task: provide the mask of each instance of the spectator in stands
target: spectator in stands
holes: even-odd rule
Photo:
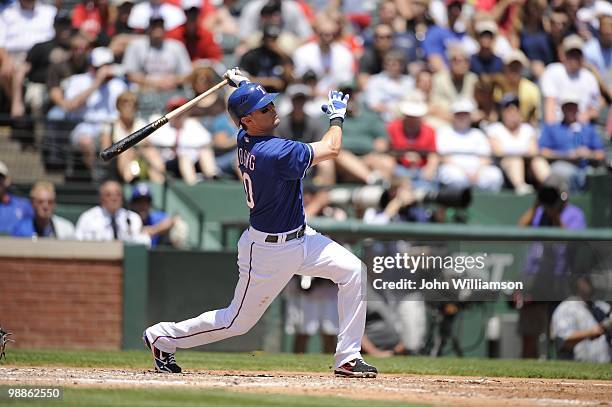
[[[18,116],[21,109],[21,97],[15,98],[14,95],[21,92],[21,84],[17,80],[17,74],[24,75],[22,66],[30,49],[36,44],[50,40],[54,35],[53,22],[57,11],[55,7],[36,0],[17,0],[0,10],[0,49],[7,53],[1,59],[0,82],[5,95],[11,103],[11,113]]]
[[[545,1],[539,0],[526,0],[525,4],[521,11],[523,28],[519,35],[520,39],[521,50],[525,53],[526,57],[525,67],[529,70],[536,79],[539,79],[544,71],[546,65],[556,60],[556,53],[549,35],[545,30],[544,23],[545,19],[544,17],[547,5]]]
[[[345,134],[351,135],[343,138],[343,147],[338,157],[334,161],[338,173],[349,179],[368,184],[375,184],[391,178],[385,171],[383,158],[386,151],[386,146],[385,142],[386,134],[384,123],[378,114],[369,109],[363,99],[363,95],[355,81],[340,84],[339,89],[345,94],[350,94],[344,125]]]
[[[588,123],[580,123],[579,118],[579,112],[580,94],[571,92],[559,99],[563,116],[562,122],[550,125],[544,125],[539,140],[539,145],[542,156],[551,159],[557,159],[551,166],[551,172],[562,177],[569,183],[572,190],[584,189],[586,185],[586,175],[589,169],[590,160],[599,161],[605,159],[602,140],[593,126]]]
[[[82,35],[77,32],[70,40],[70,52],[67,60],[55,62],[51,63],[47,76],[46,81],[51,107],[47,117],[52,120],[60,120],[65,118],[67,112],[73,111],[78,106],[74,103],[69,103],[64,94],[65,90],[62,85],[65,85],[64,80],[74,75],[85,73],[88,67],[88,60],[90,53],[90,45],[87,39]]]
[[[577,277],[575,283],[575,294],[564,300],[553,312],[550,327],[551,337],[555,342],[557,353],[559,359],[567,359],[584,362],[609,363],[612,359],[612,343],[603,323],[609,323],[611,317],[611,308],[608,302],[593,300],[594,289],[590,277],[585,275]]]
[[[389,141],[389,149],[397,154],[395,157],[388,156],[394,175],[402,177],[409,177],[415,185],[433,182],[436,176],[439,162],[436,145],[436,135],[435,130],[422,121],[427,113],[427,106],[421,92],[414,92],[399,103],[399,110],[403,116],[387,124],[387,130]]]
[[[10,4],[0,12],[0,23],[3,27],[4,37],[2,42],[0,42],[0,47],[4,47],[11,56],[16,64],[21,64],[25,59],[27,53],[35,44],[47,41],[53,38],[54,34],[53,23],[57,11],[55,7],[37,0],[18,0]]]
[[[123,197],[121,184],[115,181],[110,180],[105,182],[100,186],[99,193],[100,204],[86,211],[79,217],[76,227],[76,236],[78,240],[93,241],[105,241],[120,240],[128,242],[150,245],[151,241],[149,235],[143,233],[142,222],[140,218],[136,213],[123,208]]]
[[[523,120],[533,125],[537,125],[541,117],[541,94],[538,86],[523,75],[524,70],[528,68],[529,62],[523,53],[518,50],[512,50],[503,57],[504,67],[502,74],[496,75],[494,81],[501,96],[510,93],[517,95],[520,103],[520,109]]]
[[[598,118],[600,109],[600,89],[596,78],[584,65],[584,59],[582,50],[584,43],[578,35],[570,35],[563,40],[560,53],[561,62],[548,65],[541,78],[541,86],[544,99],[544,121],[548,124],[552,124],[561,120],[560,99],[562,93],[572,93],[578,96],[579,114],[578,120],[582,123],[587,123]]]
[[[473,126],[485,130],[488,125],[499,121],[499,113],[498,106],[495,100],[494,95],[495,88],[494,83],[490,75],[482,75],[475,85],[473,98],[476,105],[476,109],[471,118]]]
[[[359,61],[359,70],[358,83],[361,89],[364,89],[370,77],[381,72],[383,68],[383,59],[387,52],[392,48],[393,44],[394,32],[391,26],[387,24],[379,23],[374,27],[374,32],[373,45],[365,47],[364,52]]]
[[[83,161],[87,168],[92,169],[95,155],[104,126],[117,117],[116,102],[119,95],[126,90],[125,82],[117,77],[113,54],[108,48],[98,47],[91,52],[88,72],[69,77],[63,85],[65,92],[64,97],[70,109],[65,112],[65,118],[80,122],[71,133],[71,143],[79,149],[82,155]]]
[[[162,211],[152,209],[152,194],[146,183],[139,183],[134,186],[132,190],[130,209],[139,215],[143,225],[142,232],[150,236],[152,248],[165,243],[170,243],[169,233],[172,228],[179,217],[172,217]]]
[[[478,75],[489,75],[499,73],[503,70],[503,61],[494,52],[493,47],[497,33],[497,23],[491,20],[483,20],[477,22],[475,25],[475,30],[477,35],[477,39],[479,47],[479,51],[471,56],[470,61],[470,71]]]
[[[385,122],[391,121],[396,115],[397,103],[414,88],[414,79],[410,76],[405,74],[406,64],[404,53],[398,50],[392,50],[387,52],[384,58],[383,68],[383,72],[371,76],[364,91],[364,98],[368,107],[372,110],[380,114]]]
[[[165,38],[164,19],[159,17],[152,17],[147,28],[147,36],[133,40],[128,46],[123,57],[123,64],[129,80],[139,86],[144,91],[151,92],[159,99],[158,91],[175,91],[183,82],[185,78],[191,71],[191,64],[188,52],[183,44],[177,40]],[[164,2],[161,6],[171,6]],[[146,2],[138,5],[149,5]],[[137,9],[136,5],[132,13]]]
[[[216,178],[218,171],[212,147],[212,138],[210,132],[200,124],[198,120],[183,114],[172,118],[169,123],[157,130],[151,137],[151,143],[159,149],[167,171],[178,177],[182,178],[187,184],[192,185],[198,182],[198,171],[206,179]],[[169,100],[166,107],[167,113],[187,102],[185,98],[175,97]]]
[[[492,191],[499,191],[503,183],[503,176],[499,168],[491,164],[491,147],[484,133],[480,129],[471,128],[471,120],[470,116],[476,107],[470,99],[460,99],[452,104],[453,119],[452,126],[445,127],[438,130],[436,140],[438,153],[442,156],[439,171],[439,180],[444,185],[460,188],[475,186],[481,189]]]
[[[612,54],[612,4],[605,2],[601,2],[600,10],[597,11],[599,26],[596,34],[588,40],[583,49],[585,59],[591,66],[595,67],[601,78],[612,88],[611,82],[612,78],[612,57],[609,56]]]
[[[282,29],[290,32],[301,42],[305,41],[312,36],[312,28],[298,2],[291,0],[254,0],[247,3],[240,14],[239,24],[239,36],[244,40],[254,35],[260,28],[260,22],[265,24],[272,23],[280,24]],[[271,16],[260,20],[260,16]]]
[[[406,31],[396,33],[394,40],[394,47],[404,51],[408,62],[408,72],[413,75],[426,67],[425,52],[423,48],[423,42],[427,35],[429,28],[435,24],[435,23],[429,12],[430,0],[415,0],[406,5],[409,7],[409,15],[403,13],[406,18]]]
[[[134,29],[129,27],[128,22],[131,11],[134,5],[134,0],[111,0],[111,5],[114,6],[115,17],[112,25],[109,29],[109,33],[115,37],[116,36],[124,34],[134,34]]]
[[[82,33],[94,44],[101,46],[107,46],[110,41],[107,31],[110,24],[110,20],[111,16],[109,10],[109,4],[108,0],[81,0],[74,8],[72,12],[72,25]]]
[[[278,38],[281,33],[280,27],[276,25],[267,25],[263,27],[262,42],[260,46],[245,53],[240,59],[238,64],[242,71],[249,74],[250,78],[255,82],[259,83],[269,92],[280,92],[284,90],[288,84],[292,82],[293,78],[293,63],[290,56],[285,53],[280,47],[278,43]]]
[[[530,168],[538,183],[542,183],[549,173],[548,163],[542,158],[538,156],[537,137],[535,129],[528,123],[523,122],[520,111],[520,100],[515,94],[505,94],[500,103],[502,122],[490,124],[486,130],[493,154],[501,158],[500,165],[518,195],[522,195],[533,192],[533,188],[526,183],[525,172],[526,167]]]
[[[236,150],[236,127],[231,121],[227,113],[225,100],[219,91],[208,96],[199,102],[190,112],[191,116],[197,118],[200,122],[212,135],[215,157],[219,171],[221,176],[238,179],[239,174]],[[194,96],[202,93],[211,88],[217,82],[218,76],[211,67],[199,67],[194,69],[188,80],[191,85]]]
[[[151,20],[161,20],[163,29],[171,36],[176,35],[175,31],[186,22],[186,18],[185,14],[181,8],[174,4],[160,0],[149,0],[140,2],[133,7],[129,16],[128,23],[129,27],[140,32],[147,30],[151,27]]]
[[[23,198],[14,196],[8,192],[11,182],[11,180],[7,166],[0,160],[0,234],[9,234],[17,223],[23,219],[31,219],[34,215],[33,209],[29,201]]]
[[[42,115],[47,96],[46,82],[50,65],[54,62],[58,63],[68,59],[72,29],[69,15],[61,10],[56,16],[54,22],[55,35],[52,39],[34,45],[28,52],[24,63],[20,65],[13,77],[15,89],[11,107],[11,116],[16,117],[23,116],[26,112],[26,105],[30,107],[30,111],[37,116]],[[24,92],[21,91],[26,83],[27,77],[27,85]]]
[[[567,271],[568,261],[567,244],[555,242],[548,243],[542,242],[534,242],[529,249],[523,272],[526,285],[523,291],[515,293],[514,299],[519,309],[519,318],[518,331],[522,338],[522,358],[538,358],[538,342],[542,336],[547,334],[549,325],[550,311],[550,304],[542,300],[558,300],[559,291],[558,287],[567,281]],[[586,228],[585,216],[582,210],[569,202],[569,185],[565,179],[555,174],[551,174],[544,182],[533,205],[523,213],[519,220],[518,225],[524,227],[553,227],[572,230],[580,230]]]
[[[35,183],[30,192],[30,199],[34,212],[34,217],[23,219],[16,224],[12,231],[12,236],[17,237],[26,237],[30,238],[43,237],[55,238],[61,240],[70,240],[75,238],[75,229],[73,224],[68,220],[54,214],[56,206],[56,197],[54,185],[49,182],[40,181]]]
[[[465,50],[466,57],[476,52],[477,48],[477,44],[465,31],[465,24],[460,22],[465,0],[446,0],[446,5],[447,23],[446,27],[441,26],[439,21],[428,29],[423,43],[423,47],[429,67],[436,73],[442,71],[447,65],[447,61],[451,56],[449,53],[449,47],[459,47]]]
[[[165,170],[163,161],[157,149],[151,145],[150,140],[146,138],[133,147],[126,150],[116,158],[116,171],[123,182],[130,183],[137,179],[148,179],[157,183],[163,183]],[[119,117],[103,129],[100,145],[101,149],[105,149],[116,143],[147,124],[142,118],[137,117],[138,107],[138,96],[132,92],[126,90],[117,97],[116,106]]]
[[[203,60],[220,61],[223,56],[222,51],[215,39],[212,32],[205,28],[203,22],[203,16],[201,12],[202,0],[183,0],[182,5],[186,18],[185,24],[180,27],[178,36],[176,38],[183,42],[186,48],[192,61]]]
[[[331,90],[337,88],[338,84],[349,82],[354,78],[354,58],[350,51],[343,45],[336,40],[339,29],[338,24],[334,21],[326,17],[319,17],[315,23],[316,41],[308,43],[296,49],[293,58],[295,66],[295,73],[297,77],[301,77],[309,70],[313,71],[318,79],[316,90],[316,95],[326,95]]]
[[[220,4],[216,4],[216,8],[206,13],[204,17],[204,27],[217,36],[221,38],[219,42],[223,49],[233,50],[238,41],[237,37],[239,33],[240,29],[238,24],[236,8],[237,0],[223,0]]]
[[[281,118],[280,124],[276,131],[278,136],[287,139],[300,141],[306,143],[310,143],[319,141],[325,132],[325,126],[320,116],[316,117],[308,114],[305,110],[305,105],[312,97],[310,89],[308,86],[301,84],[293,84],[288,87],[286,92],[291,101],[291,110],[285,117]],[[334,161],[326,161],[324,166],[315,169],[316,173],[314,180],[314,184],[331,185],[335,183],[335,174]]]
[[[443,70],[434,74],[432,81],[431,104],[433,108],[433,114],[438,118],[450,122],[453,116],[449,109],[455,101],[462,99],[473,99],[475,86],[478,80],[477,76],[473,73],[469,71],[469,61],[468,56],[464,49],[460,46],[453,46],[448,49],[448,57],[450,66],[450,70]]]

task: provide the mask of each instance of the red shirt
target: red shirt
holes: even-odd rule
[[[435,133],[434,129],[422,122],[419,133],[416,137],[412,138],[407,137],[403,128],[403,120],[400,118],[389,123],[387,128],[390,144],[390,149],[398,151],[408,150],[434,152],[437,150],[436,145]],[[407,167],[415,167],[422,168],[427,162],[427,157],[423,155],[417,163],[404,157],[398,157],[398,162]]]

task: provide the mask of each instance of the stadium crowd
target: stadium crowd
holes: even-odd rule
[[[507,188],[520,195],[531,193],[555,175],[573,192],[587,189],[587,174],[607,169],[612,132],[612,4],[606,0],[393,0],[362,1],[278,0],[82,0],[76,4],[48,3],[42,0],[0,0],[0,112],[14,123],[29,117],[44,123],[41,143],[75,151],[99,187],[100,205],[84,213],[75,228],[53,214],[55,194],[52,183],[37,183],[30,192],[31,203],[8,194],[9,170],[0,162],[0,233],[94,240],[119,239],[153,244],[181,220],[151,212],[151,194],[139,181],[163,182],[166,177],[180,178],[190,185],[222,178],[238,179],[235,125],[225,110],[230,87],[205,98],[187,114],[178,117],[105,167],[95,157],[98,152],[220,82],[224,69],[235,66],[268,91],[281,93],[276,103],[281,119],[277,135],[306,142],[319,141],[325,130],[325,117],[319,109],[331,89],[351,94],[344,126],[343,150],[336,160],[319,164],[309,179],[314,186],[330,186],[345,182],[389,186],[379,208],[365,213],[366,222],[435,221],[440,215],[400,210],[416,201],[413,189],[435,190],[442,187],[475,188],[494,192]],[[306,213],[344,219],[347,215],[331,205],[328,193],[305,192]],[[120,183],[133,183],[132,210],[124,210]],[[390,349],[414,352],[415,338],[398,338]],[[534,208],[523,225],[538,227],[543,209]],[[601,337],[600,331],[581,332],[583,337]],[[54,129],[62,129],[69,137],[56,139]],[[556,330],[572,336],[567,323]],[[371,352],[379,352],[372,334]],[[311,327],[299,335],[314,335]],[[324,333],[334,334],[333,326]]]

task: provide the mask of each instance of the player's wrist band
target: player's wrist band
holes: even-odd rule
[[[330,119],[330,127],[335,125],[340,127],[341,128],[342,128],[344,119],[339,117],[334,118]]]

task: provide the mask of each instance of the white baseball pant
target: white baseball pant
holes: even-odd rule
[[[339,330],[334,367],[338,367],[355,358],[360,358],[361,341],[365,326],[366,305],[365,300],[366,269],[362,262],[343,246],[307,227],[303,237],[284,243],[284,233],[277,243],[265,243],[267,234],[249,227],[242,235],[238,243],[238,258],[239,278],[232,301],[227,308],[206,312],[194,318],[179,322],[161,322],[148,328],[145,332],[152,344],[162,351],[173,353],[178,348],[189,348],[214,342],[248,332],[260,318],[271,303],[295,274],[330,279],[338,285],[338,304]]]

